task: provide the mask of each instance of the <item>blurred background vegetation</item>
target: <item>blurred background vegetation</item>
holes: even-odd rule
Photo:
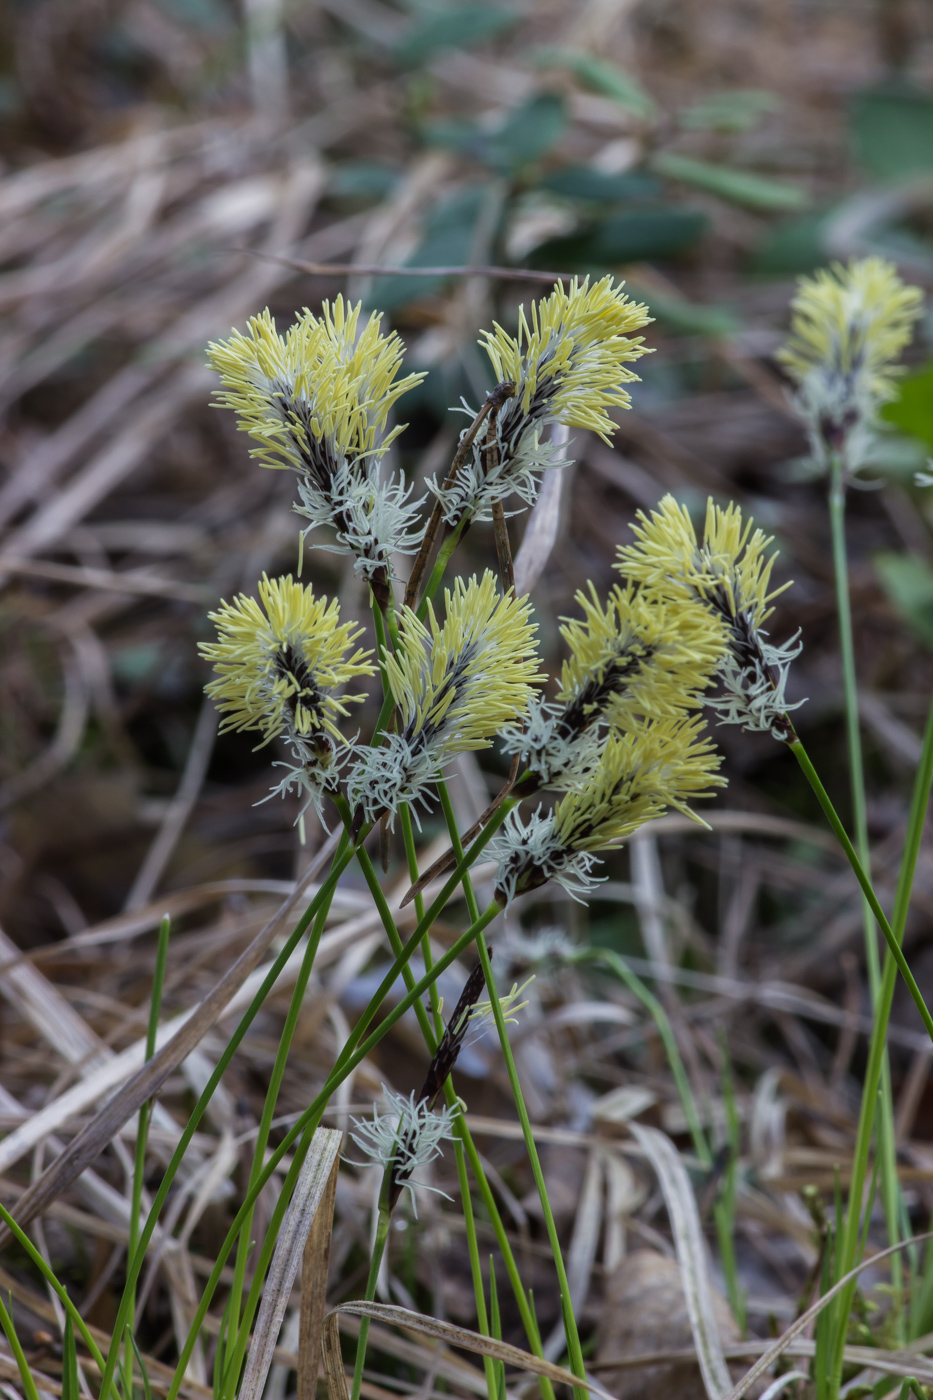
[[[794,580],[771,624],[779,642],[800,627],[805,651],[791,674],[798,726],[843,811],[849,807],[826,501],[773,353],[784,338],[796,277],[830,261],[880,251],[927,292],[933,285],[933,10],[922,0],[473,0],[4,0],[0,15],[0,905],[8,958],[25,949],[98,1039],[118,1049],[141,1033],[160,909],[177,913],[166,1005],[188,1006],[249,937],[322,839],[299,848],[290,803],[263,804],[271,757],[243,736],[218,737],[195,648],[217,599],[298,564],[291,480],[253,464],[228,415],[213,412],[203,346],[267,304],[285,328],[296,310],[342,292],[386,313],[428,379],[403,401],[399,462],[416,481],[446,467],[461,420],[449,408],[480,401],[492,380],[476,332],[549,286],[503,275],[384,276],[368,267],[517,269],[619,275],[656,316],[632,411],[621,415],[613,446],[576,432],[557,543],[533,597],[547,657],[559,661],[558,621],[588,578],[602,588],[634,514],[670,490],[699,512],[708,496],[739,500],[780,546],[779,581]],[[704,835],[671,818],[651,838],[659,860],[633,871],[623,850],[608,862],[609,882],[586,909],[549,890],[516,911],[514,932],[549,926],[625,954],[658,979],[698,1086],[740,1162],[739,1264],[753,1328],[791,1314],[812,1262],[811,1226],[795,1192],[828,1186],[851,1141],[867,1014],[858,899],[794,764],[770,738],[720,729],[730,782]],[[882,892],[892,888],[933,673],[933,489],[915,483],[933,451],[933,312],[916,335],[900,400],[888,407],[850,502],[851,567],[875,868]],[[637,1003],[578,974],[540,980],[522,1057],[535,1118],[586,1135],[610,1090],[641,1085],[644,1111],[681,1133],[663,1057]],[[12,974],[0,972],[2,1072],[8,1128],[83,1071],[26,1008]],[[922,1229],[933,1205],[933,1103],[929,1051],[905,997],[891,1049],[910,1208]],[[283,1098],[301,1108],[340,1017],[352,1015],[384,954],[374,942],[319,997]],[[79,1246],[61,1230],[52,1245],[101,1324],[121,1276],[105,1236]],[[933,847],[923,848],[907,941],[920,988],[933,997]],[[462,1241],[452,1240],[446,1277],[404,1263],[410,1294],[470,1320]],[[251,1037],[232,1084],[240,1122],[257,1111],[273,1028]],[[521,1158],[506,1138],[489,1147],[528,1241],[536,1229]],[[366,1230],[350,1202],[333,1265],[344,1293],[359,1289]],[[424,1070],[410,1037],[398,1033],[369,1079],[409,1090]],[[506,770],[495,753],[462,766],[458,800],[467,818]],[[664,1255],[665,1216],[635,1191],[617,1221]],[[363,615],[366,599],[338,557],[315,554],[314,581]],[[549,1169],[570,1230],[583,1146],[554,1150]],[[611,1297],[612,1262],[594,1249],[581,1305],[594,1327]],[[470,1105],[495,1115],[507,1102],[480,1046]],[[147,1342],[171,1347],[171,1282],[151,1301]],[[466,571],[493,559],[491,531],[475,526],[460,553]],[[208,1257],[225,1204],[213,1204],[191,1237],[198,1258]],[[727,1128],[721,1088],[732,1063],[740,1116]],[[14,1194],[28,1178],[29,1157],[5,1163],[0,1174]],[[612,999],[627,1028],[581,1011],[599,997]],[[556,1318],[556,1298],[541,1281],[542,1321]],[[296,269],[331,261],[354,267],[338,275]],[[610,1187],[599,1216],[609,1249]]]

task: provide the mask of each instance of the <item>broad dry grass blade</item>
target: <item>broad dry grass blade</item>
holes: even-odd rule
[[[338,1130],[319,1128],[315,1132],[281,1228],[265,1285],[238,1400],[260,1400],[273,1358],[273,1354],[300,1261],[303,1261],[302,1292],[302,1324],[307,1316],[309,1330],[306,1338],[302,1327],[302,1353],[306,1371],[313,1365],[315,1378],[317,1350],[313,1333],[315,1328],[319,1337],[323,1318],[326,1283],[326,1261],[329,1251],[339,1150],[343,1135]]]
[[[339,1319],[341,1315],[365,1316],[423,1334],[450,1345],[491,1357],[520,1370],[547,1377],[555,1383],[578,1387],[582,1385],[602,1400],[612,1400],[611,1394],[591,1378],[581,1381],[568,1370],[504,1342],[483,1336],[464,1328],[394,1305],[365,1302],[351,1302],[340,1305],[326,1316],[324,1323],[323,1350],[329,1400],[348,1400],[348,1391],[339,1341]]]
[[[314,1400],[322,1353],[322,1339],[326,1298],[326,1290],[338,1170],[336,1154],[327,1180],[324,1194],[311,1222],[302,1254],[300,1323],[297,1380],[297,1400]],[[338,1132],[334,1135],[339,1140],[343,1134]]]
[[[722,1400],[730,1393],[731,1381],[711,1301],[711,1284],[707,1266],[706,1249],[692,1185],[673,1143],[660,1131],[632,1122],[628,1126],[656,1172],[668,1209],[690,1322],[701,1372],[709,1400]]]
[[[542,575],[557,539],[561,516],[561,504],[567,469],[554,468],[544,472],[540,485],[537,501],[530,515],[522,542],[514,562],[515,594],[519,596],[529,593]],[[563,445],[569,441],[569,429],[560,423],[553,431],[552,441]]]

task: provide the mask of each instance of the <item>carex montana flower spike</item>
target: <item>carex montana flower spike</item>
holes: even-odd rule
[[[212,663],[217,677],[205,688],[223,714],[222,730],[257,730],[262,736],[260,747],[278,737],[285,741],[293,761],[275,791],[283,793],[296,788],[319,812],[323,794],[335,788],[344,742],[336,723],[348,714],[347,704],[364,700],[365,695],[341,695],[342,688],[353,678],[373,675],[375,668],[367,659],[371,653],[352,647],[363,631],[352,623],[340,623],[338,602],[315,597],[313,591],[288,577],[272,580],[264,576],[259,585],[259,600],[242,594],[209,615],[217,629],[217,641],[200,644],[201,655]]]
[[[268,311],[250,319],[246,336],[235,330],[229,339],[208,346],[209,363],[219,373],[224,389],[217,402],[236,411],[240,428],[259,444],[251,453],[267,467],[292,469],[298,475],[296,513],[308,522],[304,535],[324,525],[335,533],[320,548],[356,556],[356,570],[369,581],[383,608],[388,604],[388,572],[392,553],[413,554],[419,547],[422,528],[409,485],[380,467],[380,460],[402,428],[386,429],[389,413],[400,396],[422,380],[423,373],[397,378],[405,348],[397,335],[381,333],[381,316],[374,313],[360,330],[360,304],[349,308],[339,295],[332,304],[324,301],[320,318],[306,309],[283,338]]]

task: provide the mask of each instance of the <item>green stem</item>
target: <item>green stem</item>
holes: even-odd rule
[[[538,1192],[561,1292],[569,1357],[574,1374],[585,1381],[585,1367],[556,1225],[550,1205],[545,1182],[512,1051],[504,1016],[496,989],[489,953],[484,937],[481,933],[477,938],[477,946],[505,1064],[535,1182]],[[446,785],[442,782],[439,789],[454,853],[459,857],[462,851],[455,818]],[[464,876],[464,890],[471,916],[475,918],[476,902],[469,875]],[[576,1400],[584,1400],[588,1392],[582,1389],[575,1389]]]
[[[287,942],[225,1048],[185,1128],[171,1158],[144,1227],[135,1257],[128,1267],[128,1276],[113,1335],[119,1336],[126,1321],[127,1290],[134,1285],[158,1218],[182,1159],[217,1086],[256,1015],[323,900],[329,900],[353,853],[349,851],[337,862]],[[360,1049],[354,1050],[396,980],[400,967],[391,968],[359,1020],[324,1089],[274,1152],[238,1212],[202,1298],[205,1313],[218,1282],[221,1271],[243,1220],[283,1155],[297,1141],[308,1124],[313,1132],[334,1088],[353,1070],[410,1005],[407,997],[386,1018]],[[461,865],[453,871],[402,953],[407,960],[423,935],[441,913],[468,865],[474,861],[506,816],[508,808],[492,820],[469,849]],[[438,963],[437,972],[444,970],[472,940],[472,930],[467,930]],[[179,1385],[204,1316],[199,1306],[189,1336],[190,1345],[177,1377]],[[108,1399],[116,1359],[111,1347],[98,1400]],[[498,911],[499,905],[491,905],[482,918],[489,922]],[[289,1198],[284,1188],[276,1208],[284,1211]],[[430,977],[423,980],[418,996],[434,981]],[[362,844],[369,832],[365,828],[359,839]]]
[[[417,608],[416,616],[422,621],[426,615],[428,602],[433,599],[439,588],[448,563],[468,523],[468,517],[464,516],[443,542],[441,546],[426,587]]]
[[[248,1186],[252,1186],[262,1167],[280,1090],[309,979],[330,907],[330,900],[321,904],[314,921],[294,987],[265,1098],[250,1167]],[[250,1238],[253,1214],[251,1210],[247,1216],[239,1239],[233,1285],[230,1296],[227,1329],[229,1359],[224,1369],[222,1394],[233,1394],[249,1340],[248,1326],[240,1327],[240,1311],[248,1258],[253,1244]],[[342,858],[349,844],[349,838],[345,832],[334,856],[335,862]]]
[[[139,1110],[135,1153],[127,1252],[127,1257],[132,1258],[137,1247],[145,1170],[145,1163],[152,1103],[148,1100]],[[171,918],[167,915],[161,920],[157,945],[146,1040],[145,1061],[149,1061],[155,1052],[156,1041],[161,1007],[171,925]],[[132,1395],[132,1370],[133,1364],[130,1334],[135,1328],[136,1299],[134,1290],[130,1301],[129,1318],[124,1343],[124,1368],[128,1378],[127,1393]]]
[[[0,1327],[5,1335],[18,1368],[26,1400],[40,1400],[39,1394],[26,1357],[8,1310],[0,1298]]]
[[[482,1160],[463,1115],[458,1113],[454,1121],[455,1132],[466,1155],[491,1222],[513,1291],[532,1354],[544,1359],[543,1346],[536,1320],[493,1192],[483,1167]],[[454,854],[459,866],[463,861],[463,848],[446,781],[440,780],[437,786]],[[479,914],[469,870],[464,868],[462,883],[470,917],[475,921]],[[553,1384],[546,1377],[538,1377],[542,1400],[554,1400]],[[444,1086],[445,1098],[451,1108],[457,1099],[449,1081]],[[482,1314],[478,1307],[478,1317],[486,1315],[484,1298]]]
[[[875,1107],[883,1067],[887,1030],[896,982],[896,971],[906,966],[901,948],[933,779],[933,704],[931,700],[912,801],[895,898],[892,927],[878,919],[887,940],[890,933],[874,1020],[854,1154],[852,1179],[849,1196],[850,1204],[839,1249],[839,1263],[835,1274],[840,1278],[854,1266],[858,1249],[860,1208],[867,1176]],[[842,1371],[846,1329],[843,1324],[836,1330],[835,1345],[833,1394],[837,1393]],[[854,1283],[841,1295],[838,1316],[845,1320],[851,1308],[855,1287]],[[926,1027],[930,1033],[930,1015],[921,996],[918,1005]],[[920,994],[911,976],[908,983],[916,1004]]]
[[[504,1015],[499,999],[485,938],[481,931],[477,936],[476,943],[482,965],[505,1064],[542,1210],[559,1283],[571,1371],[582,1381],[586,1379],[583,1355],[557,1229],[549,1201],[546,1184],[512,1052]],[[586,1400],[589,1391],[582,1387],[574,1387],[575,1400]]]
[[[885,939],[889,950],[906,984],[928,1034],[933,1043],[933,1019],[926,1005],[889,922],[882,909],[854,848],[800,740],[794,738],[788,745],[807,777],[859,883]]]
[[[256,995],[231,1036],[182,1132],[162,1179],[132,1258],[128,1257],[127,1278],[114,1327],[113,1342],[109,1351],[102,1378],[99,1400],[107,1400],[117,1359],[117,1339],[121,1337],[129,1319],[129,1307],[145,1255],[176,1174],[206,1109],[231,1060],[304,933],[321,906],[330,899],[341,875],[353,856],[346,851],[340,861],[335,858],[331,872],[312,900],[272,965]]]
[[[254,1287],[257,1291],[261,1286],[291,1194],[312,1137],[334,1092],[406,1013],[426,992],[435,978],[460,956],[476,937],[501,911],[499,904],[493,901],[478,921],[463,933],[437,962],[434,974],[423,978],[406,994],[362,1043],[355,1042],[359,1031],[355,1028],[352,1053],[348,1043],[320,1092],[271,1153],[262,1172],[242,1203],[225,1237],[197,1308],[166,1399],[175,1400],[182,1384],[189,1359],[229,1255],[247,1213],[287,1153],[296,1147],[293,1159],[274,1210],[256,1268]],[[370,1003],[365,1021],[369,1023],[400,971],[397,963],[388,973],[379,991]],[[106,1390],[102,1386],[98,1400],[107,1400],[112,1372]]]
[[[853,628],[852,624],[845,527],[846,483],[845,462],[842,453],[834,453],[831,464],[829,507],[843,682],[846,729],[855,843],[863,868],[870,873],[870,859],[864,767],[860,728]],[[885,1043],[881,1071],[881,1110],[878,1126],[878,1146],[881,1170],[881,1192],[890,1244],[898,1243],[900,1236],[900,1195],[897,1177],[893,1101],[889,1057]],[[880,976],[877,932],[869,903],[863,897],[862,906],[867,969],[872,1006],[877,1020],[880,991]],[[901,1257],[894,1255],[891,1266],[893,1288],[899,1293],[903,1286]]]
[[[377,1220],[377,1225],[364,1299],[370,1302],[374,1300],[379,1273],[386,1246],[390,1224],[390,1212],[380,1205]],[[351,1391],[351,1400],[359,1400],[368,1336],[370,1319],[364,1316],[360,1320],[360,1325]]]

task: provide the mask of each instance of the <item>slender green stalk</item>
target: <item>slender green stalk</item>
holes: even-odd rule
[[[860,728],[853,628],[852,623],[845,528],[846,470],[843,454],[838,452],[831,457],[829,508],[841,655],[850,783],[856,848],[863,868],[870,873],[870,860],[864,768]],[[884,1205],[889,1244],[899,1241],[900,1194],[897,1175],[894,1130],[894,1113],[889,1056],[885,1045],[882,1062],[880,1113],[877,1128],[878,1148],[881,1166],[881,1192]],[[877,1017],[880,988],[880,975],[877,931],[870,906],[863,896],[862,906],[867,969],[873,1011]],[[898,1294],[902,1291],[902,1259],[894,1254],[891,1265],[892,1284]]]
[[[933,1017],[926,1005],[889,922],[882,909],[854,848],[800,740],[794,738],[788,745],[807,777],[859,883],[885,938],[889,950],[906,984],[932,1042],[933,1038]]]
[[[489,953],[483,934],[478,934],[477,946],[507,1072],[535,1182],[537,1188],[563,1300],[568,1350],[572,1370],[581,1380],[585,1380],[585,1367],[557,1230],[549,1200],[546,1186],[511,1047],[504,1015],[497,993]],[[454,852],[459,859],[463,852],[446,784],[440,783],[439,789]],[[464,890],[471,916],[475,918],[476,902],[469,875],[464,876]],[[575,1389],[576,1400],[585,1400],[586,1391]]]
[[[322,904],[329,901],[340,877],[353,855],[346,851],[340,860],[335,859],[331,872],[312,900],[272,965],[256,995],[231,1036],[190,1116],[164,1174],[133,1255],[127,1262],[127,1278],[119,1308],[101,1386],[100,1400],[106,1400],[112,1380],[116,1357],[116,1345],[129,1319],[130,1302],[147,1249],[176,1174],[206,1109],[231,1060],[308,926]]]
[[[898,969],[903,961],[900,945],[903,937],[933,778],[933,705],[932,701],[926,724],[920,762],[915,783],[893,911],[893,928],[885,929],[886,922],[879,922],[888,944],[874,1020],[853,1161],[853,1171],[849,1197],[850,1204],[838,1250],[837,1277],[841,1277],[854,1266],[857,1252],[860,1210],[868,1168],[875,1107],[883,1067],[887,1030]],[[842,1373],[842,1350],[845,1344],[845,1327],[841,1325],[836,1332],[834,1366],[834,1395]],[[839,1314],[844,1318],[848,1316],[855,1290],[854,1282],[842,1295]],[[926,1028],[930,1030],[930,1016],[921,997],[919,1006]],[[910,980],[912,996],[916,987],[911,976]]]
[[[148,1135],[151,1113],[151,1101],[147,1101],[139,1110],[135,1152],[127,1253],[129,1259],[133,1257],[138,1241]],[[171,926],[170,916],[165,915],[160,923],[147,1029],[145,1058],[148,1063],[155,1052]],[[128,1379],[127,1394],[132,1395],[132,1374],[131,1335],[136,1325],[135,1313],[136,1303],[135,1290],[130,1302],[130,1317],[125,1338],[124,1368]]]
[[[0,1298],[0,1326],[5,1336],[18,1368],[26,1400],[41,1400],[24,1351],[18,1337],[10,1314]]]
[[[300,939],[323,902],[330,899],[338,881],[353,855],[348,849],[333,868],[286,943],[230,1039],[190,1117],[165,1172],[148,1217],[134,1259],[128,1262],[128,1276],[115,1325],[115,1337],[120,1335],[126,1322],[129,1289],[135,1285],[147,1248],[176,1173],[200,1121],[228,1065]],[[360,1050],[353,1051],[393,985],[400,969],[397,965],[388,972],[340,1056],[326,1088],[288,1134],[269,1160],[275,1165],[298,1139],[308,1122],[316,1127],[333,1089],[358,1064],[403,1013],[409,1003],[407,998],[389,1014]],[[423,935],[441,913],[468,865],[472,863],[508,814],[506,804],[481,833],[446,882],[402,952],[407,960]],[[275,1168],[267,1163],[241,1208],[227,1237],[231,1248],[243,1220]],[[111,1347],[101,1384],[100,1400],[107,1400],[117,1359]],[[203,1297],[205,1313],[230,1249],[225,1248]],[[436,971],[442,971],[473,938],[470,929],[441,960]],[[198,1312],[189,1337],[192,1347],[204,1315]],[[492,906],[483,917],[489,921],[498,911],[498,906]],[[280,1202],[283,1212],[288,1199],[284,1190]],[[423,991],[434,979],[424,979]],[[359,838],[362,843],[368,833],[364,829]]]
[[[585,1380],[584,1360],[558,1234],[548,1196],[546,1184],[512,1052],[504,1015],[498,996],[487,945],[481,931],[477,935],[476,943],[482,965],[505,1064],[542,1210],[559,1283],[571,1370],[581,1381]],[[574,1387],[575,1400],[585,1400],[588,1393],[583,1387]]]
[[[441,546],[426,587],[417,608],[416,614],[420,621],[426,616],[428,603],[435,595],[442,581],[448,563],[469,521],[467,516],[464,516],[443,542]]]
[[[375,1030],[360,1044],[357,1039],[359,1032],[355,1027],[352,1052],[349,1042],[320,1092],[284,1136],[281,1143],[271,1152],[263,1170],[245,1197],[225,1237],[195,1313],[189,1333],[181,1352],[166,1400],[174,1400],[183,1382],[186,1368],[229,1254],[235,1243],[245,1217],[287,1153],[295,1148],[293,1160],[270,1220],[270,1225],[256,1265],[253,1286],[244,1314],[244,1319],[254,1306],[264,1278],[285,1212],[313,1135],[335,1090],[370,1053],[391,1029],[426,992],[435,978],[460,956],[476,937],[501,911],[498,904],[492,902],[476,924],[467,929],[438,960],[433,974],[422,978],[383,1019]],[[387,975],[382,987],[370,1003],[367,1025],[398,975],[400,968],[396,963]],[[112,1379],[111,1367],[106,1387],[102,1385],[99,1400],[107,1400]]]
[[[330,907],[329,899],[318,910],[304,953],[281,1034],[257,1132],[250,1169],[248,1185],[252,1185],[263,1163],[283,1077],[311,972]],[[232,1342],[232,1352],[226,1368],[222,1394],[233,1393],[238,1372],[231,1369],[242,1363],[249,1342],[248,1334],[240,1336],[239,1315],[248,1258],[253,1243],[250,1239],[252,1216],[251,1211],[246,1219],[239,1241],[228,1318],[228,1337]],[[335,854],[335,861],[341,859],[349,844],[349,838],[345,831]]]
[[[371,1302],[375,1299],[378,1277],[387,1242],[391,1218],[389,1210],[380,1203],[377,1218],[377,1223],[364,1299]],[[351,1400],[359,1400],[367,1345],[370,1319],[364,1316],[360,1320],[360,1325],[351,1391]]]

